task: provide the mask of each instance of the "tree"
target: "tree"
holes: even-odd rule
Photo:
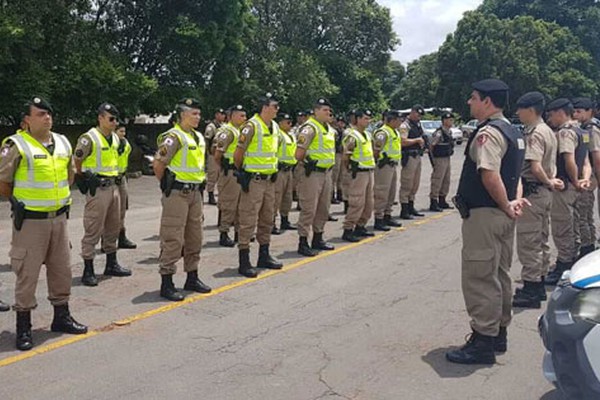
[[[437,97],[440,81],[438,73],[438,52],[423,56],[416,60],[408,64],[406,75],[397,89],[391,97],[390,101],[393,108],[402,109],[409,108],[416,104],[422,104],[425,106],[439,106]]]

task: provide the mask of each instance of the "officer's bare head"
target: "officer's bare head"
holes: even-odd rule
[[[575,120],[579,121],[581,123],[585,123],[591,120],[594,116],[594,102],[590,98],[580,97],[572,99],[574,110],[573,116]]]
[[[482,121],[497,113],[502,112],[508,101],[509,88],[503,81],[496,79],[486,79],[472,84],[473,90],[467,103],[469,105],[471,114],[475,119]]]
[[[387,110],[384,114],[384,118],[385,124],[392,128],[393,129],[398,129],[402,123],[401,114],[398,110]]]
[[[517,109],[516,113],[523,124],[527,125],[531,125],[538,121],[542,116],[544,112],[546,104],[545,97],[541,92],[529,92],[518,98],[516,105]]]
[[[217,109],[214,115],[214,120],[219,123],[223,123],[226,119],[226,114],[224,110],[222,109]]]
[[[118,137],[122,139],[123,138],[125,138],[126,134],[126,127],[124,123],[119,122],[119,123],[115,131]]]
[[[420,121],[422,117],[425,113],[423,106],[422,106],[418,104],[412,107],[410,113],[408,117],[411,121],[418,122]]]
[[[278,112],[280,108],[277,98],[270,93],[268,93],[265,95],[260,97],[258,100],[259,109],[261,118],[266,121],[272,121],[276,117]]]
[[[355,112],[356,120],[356,128],[362,131],[368,127],[371,122],[373,114],[370,110],[358,110]]]
[[[240,127],[247,119],[247,115],[246,111],[242,105],[234,105],[230,110],[229,121],[230,119],[231,124],[237,127]]]
[[[292,118],[289,114],[285,113],[278,114],[277,121],[280,128],[280,129],[287,133],[288,131],[289,133],[292,127]]]
[[[53,122],[52,113],[53,115],[53,110],[50,104],[40,97],[34,97],[24,104],[21,125],[22,128],[34,135],[41,135],[48,134],[52,128]]]
[[[313,113],[316,120],[322,123],[328,123],[332,121],[332,107],[330,103],[327,99],[323,98],[319,98],[313,106]]]
[[[184,98],[179,101],[176,107],[175,113],[176,117],[175,118],[177,123],[185,130],[197,129],[201,120],[201,107],[199,101],[195,99],[191,98]]]
[[[559,98],[549,103],[546,109],[547,115],[547,120],[548,124],[554,128],[558,128],[566,123],[572,119],[574,110],[573,105],[569,99],[565,98]]]

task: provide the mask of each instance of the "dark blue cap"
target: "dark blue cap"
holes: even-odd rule
[[[545,97],[542,93],[535,91],[529,92],[525,94],[518,99],[516,103],[517,108],[528,108],[540,105],[544,108],[545,102]]]
[[[570,100],[566,98],[558,98],[549,103],[546,108],[546,111],[552,111],[572,106],[572,104]]]
[[[501,80],[497,79],[486,79],[479,81],[472,84],[473,89],[483,93],[502,92],[506,92],[510,90],[507,84]]]

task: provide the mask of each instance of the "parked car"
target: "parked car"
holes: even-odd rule
[[[441,127],[442,123],[438,120],[425,120],[421,122],[425,135],[431,137],[433,133],[436,130]],[[463,134],[460,128],[451,128],[452,137],[458,145],[462,144],[463,138]]]
[[[463,137],[468,139],[473,131],[476,129],[478,124],[479,124],[478,120],[474,119],[469,121],[465,124],[460,127],[461,132],[462,130]]]

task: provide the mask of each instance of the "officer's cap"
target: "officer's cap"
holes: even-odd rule
[[[50,103],[41,97],[37,96],[34,96],[25,103],[23,113],[28,114],[31,106],[33,106],[40,109],[48,111],[49,113],[53,113],[53,109]]]
[[[356,116],[356,109],[351,109],[353,110],[348,111],[347,115],[348,117],[355,116]]]
[[[533,92],[529,92],[525,94],[518,99],[516,103],[517,108],[523,109],[537,106],[541,105],[543,108],[545,104],[545,98],[543,94],[534,90]]]
[[[119,112],[117,108],[113,105],[109,103],[102,103],[98,108],[98,115],[100,115],[104,113],[108,113],[112,115],[113,116],[117,117],[119,116]]]
[[[590,109],[594,108],[594,104],[592,100],[589,98],[583,97],[573,98],[572,101],[573,107],[576,109]]]
[[[417,104],[413,106],[411,110],[414,111],[416,111],[418,114],[423,115],[425,114],[424,107],[422,105],[418,104]]]
[[[225,110],[221,108],[218,108],[215,112],[215,114],[225,114]]]
[[[292,118],[290,114],[286,113],[279,113],[277,117],[277,121],[280,122],[286,120],[292,120]]]
[[[339,122],[344,121],[342,122],[346,122],[345,118],[343,117],[345,116],[340,116],[342,115],[338,116],[337,116],[336,120]]]
[[[570,100],[566,98],[558,98],[549,103],[546,108],[546,111],[551,111],[572,107],[572,104]]]
[[[302,117],[306,116],[306,113],[303,111],[298,111],[296,115],[298,117]]]
[[[273,102],[279,102],[275,95],[270,92],[267,92],[267,93],[263,95],[258,98],[258,102],[259,106],[267,106],[271,104]]]
[[[387,119],[393,119],[400,118],[402,117],[402,113],[398,110],[386,110],[383,115]]]
[[[367,109],[359,109],[361,110],[356,110],[354,115],[358,118],[360,118],[364,116],[372,117],[373,115],[372,111],[371,111]]]
[[[441,120],[444,120],[453,118],[453,117],[452,113],[445,111],[447,112],[443,112],[441,116]]]
[[[332,106],[328,99],[324,98],[320,98],[315,102],[315,106],[317,107],[322,106],[327,106],[332,107]]]
[[[201,110],[201,106],[199,101],[197,99],[187,97],[189,98],[184,98],[179,100],[177,104],[178,108],[189,109],[196,109]]]
[[[247,111],[245,110],[243,105],[237,104],[239,105],[235,105],[231,107],[230,108],[230,112],[243,112]]]
[[[472,84],[472,88],[477,91],[481,93],[506,92],[510,91],[507,84],[501,80],[497,79],[486,79],[479,81]]]

